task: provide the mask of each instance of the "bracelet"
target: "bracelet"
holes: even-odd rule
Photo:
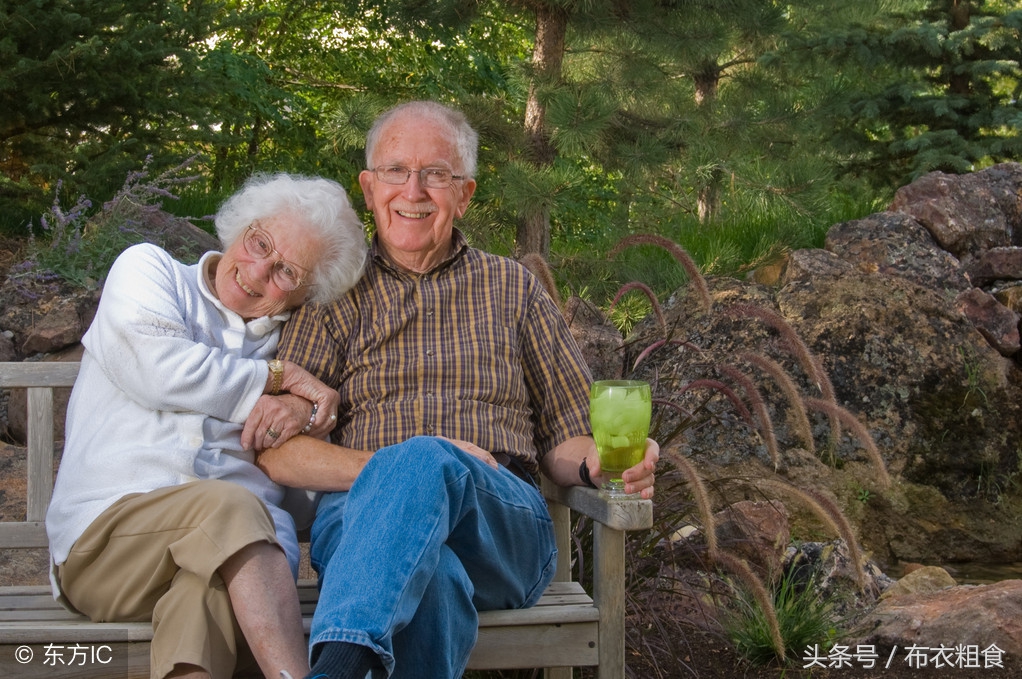
[[[591,479],[587,461],[587,458],[583,458],[579,467],[579,476],[584,485],[594,489],[598,489]]]
[[[311,430],[315,422],[318,410],[318,403],[313,403],[310,418],[308,422],[302,430],[301,433],[308,434]]]

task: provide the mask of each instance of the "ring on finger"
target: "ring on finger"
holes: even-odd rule
[[[280,436],[280,432],[276,431],[272,427],[268,427],[266,431],[267,436],[271,438],[276,439]]]

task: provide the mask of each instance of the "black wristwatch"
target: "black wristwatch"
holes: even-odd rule
[[[591,479],[587,461],[587,458],[583,458],[579,467],[579,476],[584,485],[594,489],[598,488]]]

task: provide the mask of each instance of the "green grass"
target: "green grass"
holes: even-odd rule
[[[779,259],[786,252],[798,249],[823,247],[827,231],[834,224],[866,216],[880,209],[876,200],[838,197],[819,215],[801,215],[747,212],[710,224],[701,224],[691,216],[660,222],[653,231],[680,245],[693,259],[705,275],[744,277],[750,269]],[[611,261],[606,255],[629,232],[624,229],[603,228],[584,240],[553,240],[550,262],[563,297],[585,291],[588,299],[607,311],[618,290],[628,282],[640,281],[654,291],[658,299],[663,300],[688,282],[685,272],[670,254],[657,246],[645,245],[628,248]],[[611,314],[616,325],[626,334],[638,315],[650,310],[640,293],[630,293]]]
[[[774,605],[778,625],[788,661],[796,660],[807,647],[816,646],[825,653],[833,643],[836,633],[831,617],[831,605],[819,595],[812,578],[807,582],[801,582],[791,573],[787,573],[780,580],[773,592]],[[778,660],[767,619],[757,600],[740,588],[734,603],[734,610],[728,615],[723,616],[721,621],[737,652],[754,664],[763,665]]]

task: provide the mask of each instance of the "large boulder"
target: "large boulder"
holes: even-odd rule
[[[629,341],[626,365],[651,346],[634,375],[652,381],[660,405],[653,416],[662,445],[690,459],[718,492],[715,502],[728,503],[727,487],[756,485],[758,479],[777,479],[797,488],[822,489],[846,517],[865,548],[883,565],[906,561],[943,565],[960,561],[1013,562],[1022,559],[1017,527],[1022,519],[1022,383],[1018,312],[1009,308],[1022,276],[1013,266],[1022,231],[1022,165],[1008,164],[966,176],[931,176],[900,192],[891,210],[833,226],[826,237],[825,248],[791,252],[779,276],[750,276],[748,280],[708,278],[712,307],[707,312],[694,286],[678,291],[663,304],[668,336],[654,317],[642,321]],[[819,522],[795,500],[785,498],[792,512],[793,534],[819,531]],[[824,409],[837,405],[851,422]],[[779,496],[760,482],[765,498]],[[755,281],[777,280],[772,287]]]
[[[1022,580],[1006,580],[994,584],[974,586],[953,586],[927,592],[912,593],[885,597],[870,614],[861,621],[846,643],[874,645],[886,653],[895,648],[904,650],[914,646],[932,649],[943,647],[950,649],[968,648],[978,664],[973,667],[983,668],[985,656],[992,653],[1002,662],[1007,655],[1015,666],[1022,652]]]
[[[898,190],[889,210],[907,214],[927,228],[942,247],[959,259],[968,261],[991,248],[1022,245],[1022,193],[1019,189],[1022,184],[1022,163],[1004,163],[978,172],[962,175],[950,175],[940,172],[932,172]]]

